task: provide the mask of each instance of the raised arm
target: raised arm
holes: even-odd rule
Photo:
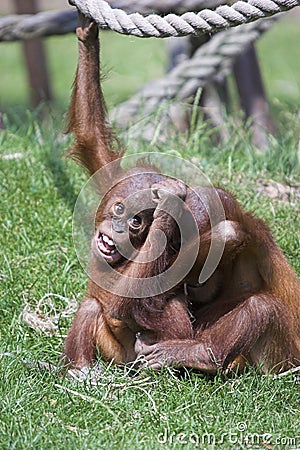
[[[107,123],[106,116],[106,108],[100,82],[99,67],[100,62],[99,55],[99,47],[98,28],[96,24],[79,12],[78,15],[79,21],[79,25],[76,31],[78,39],[78,45],[79,53],[77,70],[73,86],[72,98],[67,116],[68,120],[67,133],[75,133],[75,143],[70,150],[70,155],[87,169],[91,175],[108,163],[115,160],[121,156],[117,142],[110,127]]]

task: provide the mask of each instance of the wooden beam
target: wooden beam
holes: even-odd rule
[[[22,44],[26,65],[27,73],[30,89],[30,99],[32,106],[37,106],[42,101],[48,101],[52,99],[51,89],[48,74],[47,67],[46,54],[42,40],[38,39],[31,39],[33,40],[23,42]],[[14,0],[17,14],[34,14],[38,12],[38,5],[36,0]]]

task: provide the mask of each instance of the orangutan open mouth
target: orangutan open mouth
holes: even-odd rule
[[[109,262],[114,262],[120,258],[121,256],[113,240],[106,234],[99,231],[96,236],[95,241],[96,239],[96,246],[97,250],[104,259]]]

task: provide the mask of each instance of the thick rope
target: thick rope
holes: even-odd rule
[[[173,14],[169,14],[164,17],[152,14],[145,17],[138,13],[132,14],[128,14],[122,10],[118,9],[112,9],[110,5],[104,0],[72,0],[72,4],[74,5],[85,15],[92,18],[98,25],[101,29],[110,29],[122,34],[134,35],[138,37],[164,37],[194,35],[198,35],[202,33],[210,33],[257,20],[257,19],[271,16],[280,12],[288,10],[300,5],[300,0],[260,0],[238,1],[231,6],[226,5],[218,7],[215,11],[206,9],[198,13],[188,12],[180,16]]]
[[[33,15],[25,14],[0,17],[0,41],[10,41],[25,40],[56,35],[60,35],[74,32],[77,25],[77,11],[72,10],[66,11],[47,11],[38,13]],[[152,13],[162,14],[167,12],[178,13],[182,13],[188,11],[199,11],[205,8],[215,8],[227,0],[167,0],[163,2],[159,0],[145,0],[142,2],[139,0],[133,0],[129,2],[126,0],[110,0],[111,7],[123,9],[125,12],[130,13],[138,11],[141,14],[146,15]]]
[[[118,9],[110,9],[112,15],[125,15],[127,22],[131,20],[128,32],[119,25],[116,25],[118,29],[116,31],[126,34],[133,34],[145,37],[142,32],[132,25],[132,20],[137,17],[140,21],[143,14],[147,15],[151,12],[155,12],[161,14],[168,12],[175,13],[181,13],[184,11],[202,11],[202,13],[207,19],[191,12],[184,14],[179,18],[173,14],[169,14],[163,18],[153,15],[144,18],[145,23],[153,17],[161,23],[176,17],[175,25],[184,23],[184,29],[188,32],[180,34],[176,34],[172,27],[170,30],[173,34],[170,35],[183,35],[192,30],[192,34],[198,34],[201,32],[209,32],[213,31],[213,21],[218,16],[217,12],[222,12],[218,7],[215,12],[202,9],[207,8],[214,8],[221,4],[225,3],[226,0],[167,0],[163,2],[159,0],[145,0],[142,2],[139,0],[110,0],[110,4],[112,8],[122,8],[121,14]],[[74,32],[77,24],[77,12],[73,10],[71,11],[51,11],[41,12],[34,15],[13,15],[0,17],[0,41],[9,41],[26,40],[54,35],[59,35]],[[227,6],[222,7],[231,12],[227,19],[227,24],[224,18],[221,24],[218,21],[217,29],[227,28],[238,23],[233,21],[232,17],[241,20],[241,23],[253,20],[257,17],[263,16],[264,8],[259,12],[256,5],[251,7],[248,3],[242,2],[238,2],[244,10],[243,14],[247,15],[249,13],[249,20],[246,20],[242,14],[234,12],[232,8],[237,8],[236,4],[231,7]],[[265,11],[271,3],[270,14],[274,14],[280,11],[290,9],[299,4],[300,0],[279,0],[280,7],[272,1],[266,0],[265,7]],[[106,29],[110,28],[109,22],[112,22],[112,30],[116,21],[107,20],[106,23],[103,18],[104,23],[97,21],[99,26]],[[159,38],[159,30],[155,28],[155,23],[147,27],[153,31],[155,36]],[[255,17],[252,19],[249,12],[248,8],[251,8]],[[262,0],[250,0],[253,2],[265,2]],[[166,37],[166,29],[161,37]],[[140,12],[126,16],[134,11]],[[203,25],[203,29],[199,28],[199,23]],[[73,0],[78,2],[78,8],[81,0]],[[93,11],[91,10],[89,15],[93,15]],[[99,7],[100,0],[96,2]],[[188,20],[193,23],[188,25]],[[104,2],[109,9],[111,7]]]
[[[203,88],[208,82],[217,79],[222,79],[226,74],[230,72],[234,59],[251,43],[260,37],[262,33],[269,29],[278,17],[262,20],[233,29],[228,30],[217,34],[207,43],[201,46],[195,53],[191,59],[186,60],[177,66],[163,78],[149,82],[127,101],[117,106],[111,113],[111,118],[120,128],[126,128],[131,124],[144,118],[149,116],[158,110],[164,101],[167,100],[167,105],[172,99],[182,100],[192,96],[196,93],[199,88]]]
[[[229,3],[227,0],[157,0],[112,0],[108,0],[108,2],[112,8],[118,8],[130,13],[134,13],[138,12],[143,15],[156,14],[166,14],[170,13],[181,14],[192,11],[195,12],[200,11],[206,8],[214,9],[223,4]]]
[[[64,34],[75,31],[77,24],[77,15],[76,11],[57,11],[51,12],[43,12],[33,15],[11,15],[0,18],[0,41],[6,41],[27,40],[35,38]]]

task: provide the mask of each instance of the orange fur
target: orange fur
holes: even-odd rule
[[[244,211],[233,196],[222,189],[218,189],[218,194],[223,206],[229,231],[221,260],[215,272],[204,285],[195,285],[207,256],[212,238],[208,216],[194,191],[185,187],[178,181],[161,176],[154,171],[149,175],[141,168],[135,172],[131,171],[129,178],[116,184],[106,197],[97,215],[97,225],[105,230],[111,228],[112,208],[116,201],[121,202],[129,195],[138,191],[142,187],[151,188],[156,202],[152,209],[143,213],[143,227],[131,237],[137,249],[144,251],[151,247],[151,234],[159,229],[164,231],[168,240],[166,248],[156,261],[144,264],[124,259],[118,260],[117,270],[124,275],[139,278],[151,277],[161,273],[168,268],[177,257],[178,231],[175,221],[160,209],[160,202],[168,200],[165,190],[175,192],[191,210],[197,222],[201,243],[196,262],[184,281],[168,292],[159,296],[140,299],[123,298],[109,293],[90,280],[86,299],[82,303],[70,329],[64,347],[64,359],[77,368],[94,363],[98,350],[104,359],[120,363],[134,360],[137,355],[143,354],[147,365],[157,369],[164,365],[170,365],[190,367],[213,373],[220,369],[224,371],[242,369],[249,363],[265,372],[282,370],[300,364],[300,285],[295,273],[274,241],[269,230],[263,221]],[[68,132],[75,133],[75,143],[70,153],[85,166],[91,175],[111,161],[116,161],[122,153],[106,120],[106,110],[99,80],[99,47],[96,25],[79,13],[80,26],[77,30],[79,46],[79,59],[68,116],[69,122]],[[194,236],[183,247],[183,263],[189,264],[190,249],[194,246]],[[105,271],[94,256],[91,263],[91,271],[105,277]],[[164,198],[158,198],[159,191],[165,192]],[[209,188],[195,188],[205,190],[209,198]],[[119,226],[124,226],[119,218]]]

